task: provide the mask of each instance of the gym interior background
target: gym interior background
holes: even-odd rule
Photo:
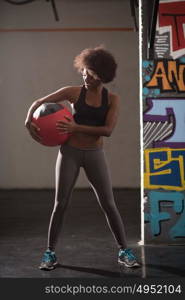
[[[1,0],[1,8],[0,29],[10,29],[10,31],[1,31],[0,35],[1,41],[1,90],[3,102],[3,112],[1,118],[2,127],[7,129],[1,135],[1,154],[3,158],[1,168],[3,176],[1,176],[0,187],[9,189],[16,188],[26,189],[31,188],[52,188],[54,184],[54,165],[58,148],[45,148],[32,140],[24,126],[24,120],[28,109],[33,101],[50,93],[63,86],[81,84],[82,78],[73,67],[73,59],[84,48],[97,46],[102,44],[114,54],[118,63],[118,70],[116,80],[109,85],[110,89],[120,95],[122,103],[118,125],[111,139],[105,139],[105,146],[112,173],[113,186],[121,188],[125,187],[136,188],[140,187],[139,162],[139,86],[138,82],[139,62],[138,33],[133,31],[133,21],[130,11],[129,1],[76,1],[70,0],[56,1],[57,12],[60,20],[56,21],[50,2],[39,0],[23,5],[13,5]],[[82,171],[76,186],[80,188],[88,187],[88,183]],[[114,27],[115,31],[107,30]],[[92,31],[87,30],[92,27]]]
[[[59,147],[45,147],[34,141],[27,132],[24,123],[27,111],[33,101],[50,93],[63,86],[83,84],[81,75],[77,73],[73,66],[73,59],[82,49],[102,45],[114,54],[118,64],[117,76],[114,81],[107,85],[112,91],[119,94],[121,98],[121,108],[118,123],[111,137],[105,139],[105,150],[110,167],[115,199],[125,223],[129,242],[137,247],[137,243],[140,239],[140,141],[139,108],[139,35],[135,30],[129,1],[113,0],[115,1],[73,0],[55,1],[57,17],[50,1],[38,0],[22,5],[15,5],[2,0],[0,4],[1,76],[1,93],[3,109],[1,115],[1,150],[1,177],[0,182],[1,194],[1,235],[4,240],[4,246],[1,250],[2,267],[1,272],[1,277],[30,277],[49,276],[39,272],[37,265],[45,248],[49,221],[54,199],[54,178],[56,157]],[[58,244],[58,250],[64,262],[69,265],[73,254],[69,248],[78,253],[84,253],[78,260],[77,264],[93,266],[96,255],[105,248],[109,251],[108,257],[114,253],[114,260],[117,261],[117,248],[100,208],[84,174],[82,170],[76,184],[70,206],[68,210],[62,241],[62,245]],[[85,270],[73,270],[63,268],[62,272],[50,276],[84,276]],[[18,260],[25,261],[28,247],[34,249],[28,268],[27,263],[22,263],[18,271],[16,267]],[[11,257],[13,264],[6,269],[7,254]],[[102,276],[96,271],[91,271],[88,276]],[[13,244],[7,251],[7,243]]]

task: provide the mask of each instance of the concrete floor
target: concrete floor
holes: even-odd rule
[[[104,216],[100,209],[92,190],[74,190],[73,197],[67,212],[63,235],[59,240],[57,245],[56,252],[60,265],[53,271],[41,271],[37,269],[46,246],[47,232],[50,215],[53,205],[54,190],[0,190],[0,237],[1,241],[0,254],[0,277],[3,278],[117,278],[162,278],[185,277],[185,255],[184,246],[150,245],[141,246],[137,243],[140,241],[140,190],[114,190],[115,199],[125,225],[129,247],[133,248],[134,252],[138,257],[142,264],[142,268],[132,269],[128,269],[118,266],[117,261],[117,246],[108,227]]]

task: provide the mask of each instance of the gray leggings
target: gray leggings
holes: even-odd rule
[[[69,145],[65,145],[60,148],[56,163],[56,187],[54,208],[51,216],[48,234],[48,249],[54,250],[64,219],[65,212],[68,204],[81,167],[83,167],[90,184],[94,191],[100,206],[104,213],[111,231],[116,241],[119,248],[127,248],[124,226],[122,220],[115,203],[112,189],[112,185],[109,172],[105,158],[104,152],[102,148],[86,150],[75,148]]]

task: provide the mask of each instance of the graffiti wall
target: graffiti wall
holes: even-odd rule
[[[148,60],[144,57],[142,62],[143,76],[143,136],[144,158],[144,200],[145,222],[145,242],[157,242],[178,243],[185,242],[185,0],[160,0],[159,5],[154,45],[154,52],[152,60]]]

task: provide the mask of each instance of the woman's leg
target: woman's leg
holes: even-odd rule
[[[54,251],[58,236],[61,230],[64,219],[65,212],[67,207],[77,178],[79,173],[80,167],[80,153],[73,148],[69,147],[70,146],[64,145],[59,151],[56,163],[56,171],[55,194],[55,202],[53,211],[51,216],[48,233],[48,249]]]
[[[91,150],[85,151],[84,167],[87,177],[95,192],[98,201],[104,213],[112,233],[117,243],[118,247],[123,248],[127,248],[126,236],[124,226],[120,215],[115,203],[112,188],[111,178],[105,157],[104,152],[101,148],[96,150]]]

